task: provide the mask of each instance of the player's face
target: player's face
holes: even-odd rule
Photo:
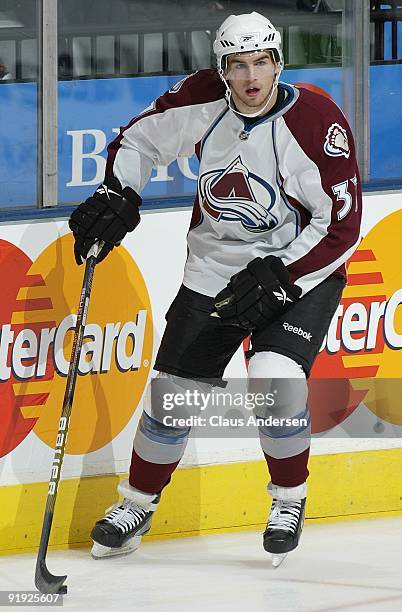
[[[262,52],[243,53],[230,55],[227,60],[227,66],[225,72],[225,78],[229,83],[234,103],[239,111],[245,113],[253,113],[258,112],[259,108],[263,109],[268,97],[271,93],[277,67],[269,52],[261,51]],[[269,106],[272,107],[276,99],[276,91]]]

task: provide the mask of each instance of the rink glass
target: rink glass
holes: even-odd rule
[[[402,8],[393,3],[367,2],[362,0],[273,0],[266,2],[191,0],[131,0],[84,2],[80,0],[58,0],[56,26],[58,43],[54,68],[38,64],[38,24],[45,11],[57,6],[48,0],[2,0],[0,10],[0,64],[6,67],[0,80],[1,134],[1,178],[0,207],[4,209],[76,203],[89,195],[102,172],[101,160],[106,154],[106,145],[114,136],[117,129],[185,75],[215,65],[212,46],[216,30],[226,16],[256,10],[269,17],[281,33],[285,67],[281,78],[291,83],[306,83],[332,97],[345,112],[354,130],[361,173],[366,189],[396,187],[402,183],[402,160],[396,135],[402,131],[402,107],[393,103],[402,97],[402,72],[400,36],[402,25]],[[197,160],[193,158],[155,171],[144,195],[150,206],[160,207],[167,196],[171,206],[189,205],[196,186]],[[38,113],[45,101],[38,98],[36,85],[39,65],[52,80],[58,74],[58,132],[50,150],[37,137]],[[49,190],[55,196],[45,199],[52,173],[37,181],[37,165],[44,154],[49,162],[58,158],[58,188]],[[47,115],[53,111],[48,99]],[[78,149],[81,156],[73,158]]]

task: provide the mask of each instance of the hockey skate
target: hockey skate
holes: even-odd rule
[[[273,496],[273,500],[267,525],[263,537],[263,546],[265,550],[271,554],[272,563],[273,567],[278,567],[284,560],[289,552],[295,549],[298,545],[304,522],[306,496],[306,487],[305,483],[297,487],[288,488],[274,486],[271,482],[268,486],[268,490]]]
[[[136,489],[129,484],[128,480],[124,480],[118,487],[119,493],[123,495],[124,499],[106,510],[106,516],[97,522],[91,532],[91,537],[94,543],[91,552],[92,557],[96,559],[127,554],[133,552],[139,547],[143,535],[150,530],[152,518],[160,499],[160,494],[155,495],[142,492]]]

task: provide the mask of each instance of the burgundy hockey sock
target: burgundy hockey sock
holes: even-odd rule
[[[130,468],[129,479],[129,484],[143,492],[150,493],[159,493],[170,481],[171,475],[176,468],[179,462],[167,464],[160,464],[152,463],[143,459],[133,450]]]
[[[265,457],[272,482],[277,486],[290,487],[295,487],[305,482],[309,474],[307,466],[310,448],[309,448],[299,454],[291,457],[278,459],[271,457],[264,452]]]

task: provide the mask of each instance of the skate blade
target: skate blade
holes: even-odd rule
[[[91,551],[91,556],[96,560],[116,556],[123,556],[135,551],[139,546],[141,542],[142,536],[135,536],[129,540],[121,547],[109,547],[105,546],[93,541],[93,545]]]
[[[282,553],[284,554],[271,554],[271,556],[272,566],[275,568],[280,566],[283,562],[287,556],[287,553]]]

